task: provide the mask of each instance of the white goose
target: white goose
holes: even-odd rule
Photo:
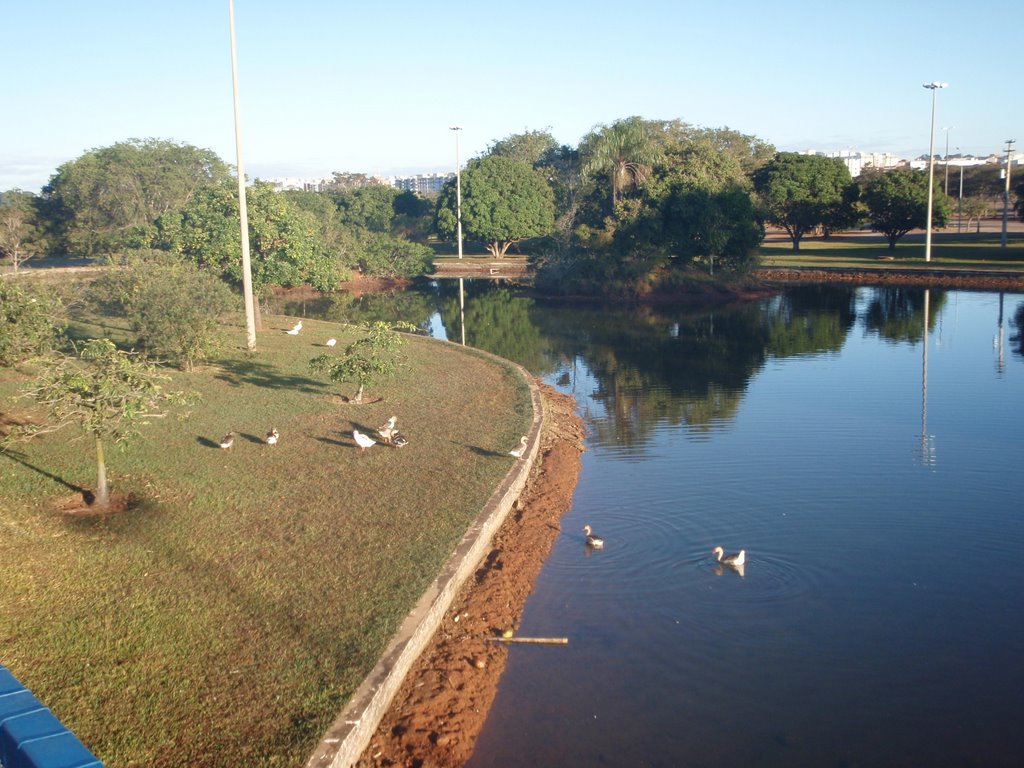
[[[718,562],[732,566],[739,567],[745,564],[746,557],[745,550],[741,550],[738,553],[725,555],[724,550],[721,546],[716,546],[712,551],[716,556]]]
[[[600,549],[604,547],[604,538],[594,535],[592,532],[591,526],[588,524],[583,527],[583,531],[586,537],[586,541],[587,545],[595,549]]]
[[[302,328],[303,324],[301,320],[295,324],[290,330],[286,331],[289,335],[298,335]]]
[[[397,433],[396,425],[397,421],[397,416],[391,416],[384,424],[377,428],[378,435],[386,442],[391,443]]]
[[[337,340],[334,338],[329,338],[325,343],[327,347],[333,347],[337,344]]]
[[[527,441],[527,436],[521,437],[519,446],[509,452],[510,455],[520,460],[524,455],[526,451]]]
[[[361,452],[363,452],[377,443],[373,439],[357,430],[353,430],[353,437]]]

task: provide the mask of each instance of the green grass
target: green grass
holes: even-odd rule
[[[900,240],[895,250],[889,250],[887,241],[881,235],[835,235],[829,238],[805,238],[801,241],[800,252],[793,252],[789,239],[774,239],[763,244],[761,249],[762,267],[825,267],[868,268],[876,270],[913,268],[917,269],[991,271],[1024,273],[1024,237],[1019,233],[1009,234],[1007,248],[1001,248],[1000,234],[962,234],[941,232],[933,234],[931,261],[926,263],[924,235],[910,234]]]
[[[107,449],[112,491],[132,493],[136,501],[128,512],[107,518],[73,519],[54,511],[54,500],[95,484],[95,458],[89,440],[72,440],[71,426],[0,456],[0,659],[110,767],[202,765],[299,766],[381,653],[384,645],[514,461],[505,453],[527,429],[531,416],[529,391],[511,368],[467,350],[413,336],[403,348],[409,362],[395,378],[367,388],[368,405],[340,404],[355,389],[312,377],[305,366],[327,337],[349,338],[340,326],[308,320],[299,338],[281,332],[292,321],[272,316],[254,355],[237,348],[193,374],[174,373],[175,386],[200,391],[203,399],[186,418],[155,420],[125,452]],[[368,431],[394,413],[411,444],[398,450],[380,445],[361,455],[350,440],[353,427]],[[0,368],[0,414],[25,416],[26,401],[11,401],[24,374]],[[234,449],[223,452],[216,443],[228,429],[238,433]],[[273,426],[282,432],[279,446],[265,446],[260,438]],[[235,345],[244,343],[243,329],[227,328]]]

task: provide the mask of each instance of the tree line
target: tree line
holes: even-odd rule
[[[854,181],[842,160],[778,151],[762,139],[726,128],[702,128],[677,120],[650,120],[635,116],[597,126],[574,147],[558,143],[548,131],[530,130],[495,141],[461,171],[461,220],[466,242],[499,258],[513,250],[530,253],[539,288],[572,293],[641,293],[669,289],[696,274],[743,275],[754,263],[767,224],[784,229],[796,251],[808,233],[828,234],[865,223],[895,244],[907,231],[924,226],[928,174],[906,168],[885,171],[869,170]],[[15,268],[34,255],[62,255],[119,262],[153,253],[184,260],[234,286],[242,282],[237,192],[229,166],[209,150],[159,139],[129,140],[91,151],[59,167],[39,195],[13,189],[0,195],[0,252]],[[259,180],[246,189],[254,290],[263,294],[273,286],[309,285],[329,291],[354,273],[377,277],[410,278],[429,273],[434,252],[456,239],[459,209],[455,179],[448,182],[435,201],[379,184],[361,174],[338,173],[323,192],[279,191]],[[992,169],[967,169],[964,180],[968,215],[976,215],[997,192]],[[951,209],[937,176],[933,225],[943,226]],[[1024,198],[1024,179],[1015,189]]]

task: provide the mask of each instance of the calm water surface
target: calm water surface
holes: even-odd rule
[[[1024,360],[1018,322],[1024,322],[1024,295],[893,289],[814,288],[794,290],[761,302],[731,309],[631,311],[543,305],[501,290],[473,289],[465,304],[466,342],[512,357],[577,399],[588,426],[588,449],[573,506],[524,612],[519,634],[570,637],[568,647],[515,646],[470,766],[718,766],[737,762],[759,766],[1017,766],[1024,751],[1024,502]],[[410,319],[438,335],[460,337],[458,302],[448,286],[404,304]],[[716,545],[749,553],[743,574],[718,567],[709,551]],[[587,522],[607,541],[604,551],[588,551],[580,529]]]

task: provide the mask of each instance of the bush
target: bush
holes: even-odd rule
[[[64,319],[64,306],[55,293],[47,288],[23,285],[17,282],[0,279],[0,365],[13,366],[52,351],[61,340],[66,323]]]
[[[216,349],[221,315],[231,307],[233,293],[223,281],[189,262],[155,252],[134,258],[122,268],[97,280],[90,292],[90,300],[103,313],[124,315],[137,335],[137,343],[151,355],[173,361],[185,370],[192,370],[195,364],[209,357]]]

